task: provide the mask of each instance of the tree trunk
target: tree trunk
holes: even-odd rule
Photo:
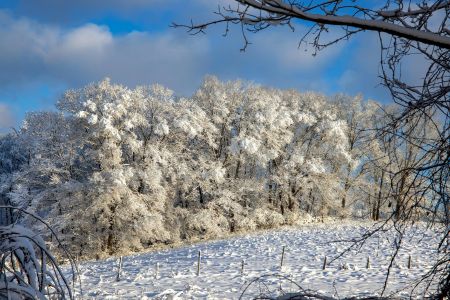
[[[407,174],[404,173],[401,178],[400,181],[400,186],[397,193],[396,197],[396,207],[394,212],[395,218],[398,220],[400,218],[403,208],[403,196],[404,198],[403,192],[405,185],[406,178]]]
[[[197,189],[199,193],[199,200],[200,204],[204,204],[203,192],[201,187],[200,184],[197,188]]]
[[[376,202],[376,208],[374,216],[374,221],[378,221],[379,219],[380,210],[382,198],[382,191],[384,179],[384,170],[382,170],[380,182],[379,187],[378,196]]]
[[[114,226],[115,210],[116,212],[117,205],[113,205],[111,208],[111,214],[109,218],[109,224],[107,242],[107,250],[110,255],[113,255],[114,253],[114,233],[113,235]]]
[[[294,209],[295,202],[293,197],[290,195],[288,195],[288,209],[291,211],[295,210]]]
[[[279,192],[279,197],[280,211],[283,216],[285,213],[285,211],[283,203],[283,194],[281,189]]]
[[[235,176],[234,176],[236,180],[238,178],[240,166],[241,162],[240,159],[238,159],[235,172]]]

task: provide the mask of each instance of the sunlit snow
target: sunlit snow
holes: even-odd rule
[[[123,266],[120,280],[116,282],[118,259],[81,263],[81,278],[85,297],[91,299],[238,299],[242,294],[244,299],[250,299],[261,293],[274,295],[298,291],[296,286],[291,280],[305,289],[311,289],[336,297],[379,294],[384,282],[387,268],[393,249],[394,238],[388,234],[376,235],[358,252],[354,250],[333,262],[333,257],[345,249],[350,244],[332,241],[351,239],[370,226],[356,223],[343,225],[325,223],[286,229],[210,242],[205,242],[185,247],[123,257]],[[397,296],[409,296],[410,289],[408,285],[425,273],[436,254],[433,248],[436,243],[433,231],[422,229],[418,231],[409,231],[404,240],[404,247],[400,252],[392,270],[386,294],[400,290]],[[284,266],[280,269],[282,246],[285,246]],[[196,275],[198,256],[201,251],[200,275]],[[322,268],[325,255],[329,264],[324,271]],[[250,284],[253,279],[264,276],[260,281]],[[409,255],[411,255],[411,269],[407,268]],[[366,269],[368,257],[370,261],[370,268]],[[244,259],[244,274],[240,273]],[[280,280],[279,275],[287,277]]]

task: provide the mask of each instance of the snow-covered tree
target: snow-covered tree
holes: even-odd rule
[[[330,99],[321,94],[269,88],[238,81],[222,82],[210,75],[191,98],[177,98],[172,91],[159,85],[131,89],[111,83],[108,79],[77,90],[68,90],[58,102],[56,112],[29,113],[18,133],[2,138],[1,192],[2,202],[31,209],[55,228],[68,248],[77,255],[96,257],[137,250],[159,243],[171,243],[181,239],[220,236],[229,232],[244,231],[296,223],[308,214],[314,217],[357,215],[369,216],[375,198],[362,193],[366,186],[378,184],[375,164],[368,165],[382,148],[374,141],[372,157],[368,154],[362,141],[367,127],[374,122],[378,106],[359,97],[340,96]]]

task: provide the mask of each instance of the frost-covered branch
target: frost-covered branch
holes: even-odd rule
[[[72,288],[59,266],[56,260],[47,248],[45,243],[41,237],[30,230],[20,225],[14,224],[7,226],[0,226],[0,295],[8,299],[70,299],[74,299]]]
[[[407,9],[402,1],[397,1],[398,8],[392,9],[393,4],[386,2],[381,9],[369,7],[361,7],[358,2],[352,1],[321,1],[320,3],[307,1],[263,0],[236,0],[237,5],[221,8],[216,14],[220,17],[213,21],[202,23],[193,23],[186,25],[174,23],[173,27],[186,27],[191,32],[203,32],[207,27],[222,23],[240,23],[251,31],[259,31],[275,25],[288,25],[295,28],[295,20],[301,20],[313,22],[321,27],[321,31],[326,29],[323,25],[343,26],[347,32],[351,28],[380,32],[442,48],[450,49],[450,37],[447,33],[445,23],[436,30],[423,25],[432,15],[442,13],[448,16],[450,1],[436,1],[430,5],[426,2],[420,5],[415,9],[409,4]]]

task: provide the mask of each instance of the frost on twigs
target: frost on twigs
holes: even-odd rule
[[[401,299],[393,297],[381,297],[372,295],[355,297],[351,296],[342,298],[338,296],[337,297],[326,295],[319,291],[308,289],[306,289],[293,280],[291,276],[280,273],[275,273],[273,274],[265,274],[254,278],[244,285],[240,294],[239,299],[246,299],[250,297],[253,299],[265,299],[288,300],[338,300],[336,299],[345,300],[376,300]]]
[[[69,283],[64,276],[55,259],[49,251],[41,237],[30,230],[19,225],[0,226],[0,298],[5,299],[73,299],[73,295]]]
[[[405,166],[412,166],[422,159],[423,149],[414,144],[402,147],[376,135],[371,128],[384,126],[390,120],[383,111],[396,111],[394,107],[343,95],[328,97],[317,93],[275,89],[238,81],[222,82],[214,77],[207,77],[191,98],[176,98],[171,91],[160,86],[129,88],[105,80],[65,94],[59,101],[55,112],[38,112],[28,114],[22,128],[15,134],[0,138],[0,200],[31,210],[53,227],[62,242],[73,255],[85,258],[98,258],[145,250],[151,247],[201,239],[223,237],[229,234],[325,220],[329,217],[355,217],[377,220],[388,218],[397,208],[419,220],[435,201],[418,196],[421,188],[427,186],[427,180],[409,189],[402,188],[414,180],[413,176],[393,176]],[[425,135],[428,139],[436,134],[437,120],[433,123],[422,122],[412,129],[416,136]],[[24,221],[34,226],[40,223],[26,217]],[[49,243],[57,247],[55,240],[48,239]],[[407,202],[396,196],[404,194]],[[0,220],[11,219],[7,213]]]

